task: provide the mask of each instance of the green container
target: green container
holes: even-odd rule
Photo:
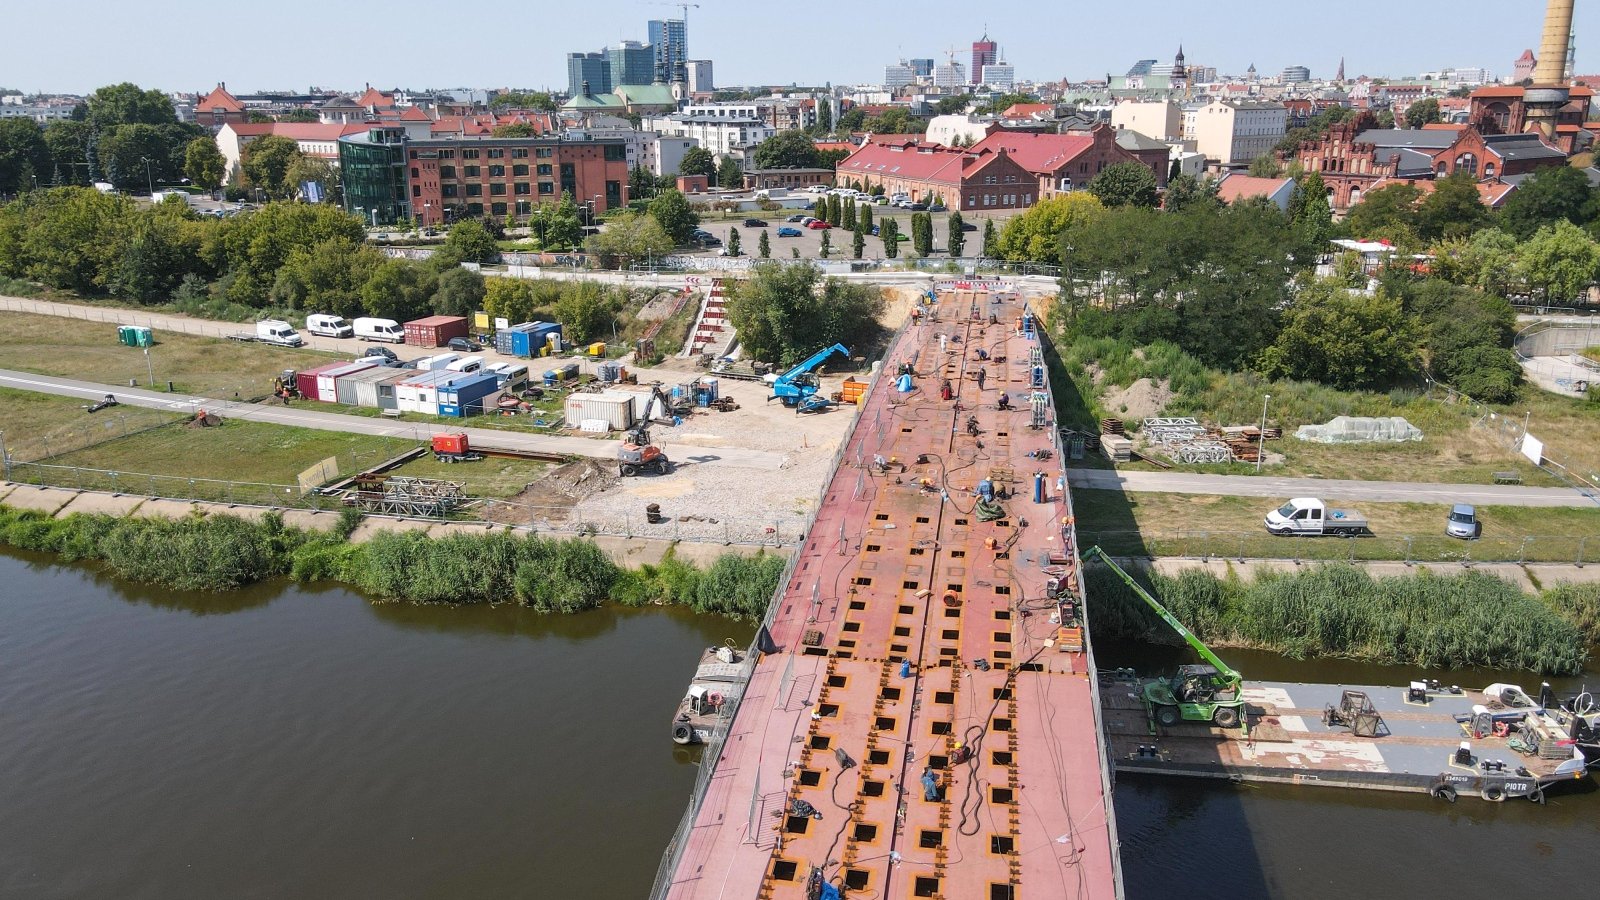
[[[151,328],[138,326],[118,326],[118,343],[131,347],[147,348],[153,345],[153,334]]]

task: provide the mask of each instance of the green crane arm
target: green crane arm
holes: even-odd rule
[[[1097,557],[1124,581],[1130,589],[1140,597],[1168,624],[1208,663],[1215,667],[1221,675],[1234,682],[1241,680],[1241,676],[1218,657],[1127,572],[1114,562],[1109,555],[1097,545],[1084,551],[1082,555],[1086,559],[1092,555]]]

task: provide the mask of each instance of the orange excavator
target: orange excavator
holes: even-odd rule
[[[653,423],[671,427],[680,424],[682,420],[674,414],[671,398],[657,384],[652,386],[652,393],[636,425],[628,431],[618,451],[619,469],[621,477],[633,476],[647,470],[658,475],[666,475],[672,470],[672,463],[663,449],[652,443],[649,428]]]

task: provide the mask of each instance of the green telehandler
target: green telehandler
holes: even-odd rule
[[[1147,709],[1161,725],[1170,727],[1182,721],[1210,722],[1222,728],[1242,727],[1248,735],[1248,723],[1241,694],[1242,676],[1219,658],[1128,573],[1119,566],[1099,546],[1084,551],[1083,558],[1096,557],[1116,574],[1197,652],[1208,665],[1182,665],[1170,679],[1153,679],[1142,683],[1142,697]]]

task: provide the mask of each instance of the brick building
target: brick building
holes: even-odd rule
[[[1107,167],[1118,163],[1133,162],[1151,169],[1159,185],[1165,186],[1168,173],[1168,151],[1164,143],[1155,154],[1137,153],[1123,146],[1117,131],[1105,125],[1098,125],[1085,132],[1071,132],[1059,134],[1042,134],[996,130],[970,148],[973,152],[1004,151],[1033,176],[1037,183],[1039,200],[1085,187],[1092,178]]]
[[[1519,85],[1505,86],[1487,86],[1474,90],[1470,96],[1469,121],[1484,134],[1510,134],[1526,132],[1529,128],[1528,108],[1524,100],[1527,89]],[[1584,128],[1595,93],[1593,88],[1575,83],[1569,90],[1569,100],[1556,114],[1554,144],[1569,155],[1588,149],[1592,145],[1593,135]]]
[[[562,140],[554,138],[434,138],[408,141],[393,128],[376,128],[339,139],[339,152],[345,168],[345,203],[351,209],[365,193],[380,219],[417,217],[425,226],[459,218],[482,217],[525,219],[539,203],[557,202],[568,193],[578,205],[599,214],[627,204],[629,175],[624,142],[611,140]],[[398,184],[401,198],[387,199]],[[391,173],[396,166],[403,171],[397,176]]]
[[[248,121],[248,113],[243,103],[226,90],[225,83],[219,83],[216,88],[197,100],[195,106],[195,121],[200,125],[211,128],[215,132],[228,123],[242,124]]]
[[[840,163],[837,169],[837,181],[860,181],[868,188],[880,184],[888,194],[905,193],[914,201],[924,202],[937,195],[953,209],[968,211],[1029,208],[1037,200],[1038,182],[1035,176],[1012,158],[1004,148],[987,150],[951,148],[909,139],[893,141],[876,141],[865,144]]]

